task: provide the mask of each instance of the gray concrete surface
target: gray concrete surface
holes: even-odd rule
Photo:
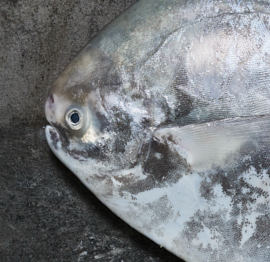
[[[6,262],[41,261],[113,261],[118,262],[139,261],[175,262],[180,260],[132,229],[113,214],[104,206],[79,182],[77,178],[62,165],[50,151],[44,136],[44,128],[46,121],[44,114],[44,104],[47,93],[52,83],[67,64],[88,41],[93,36],[107,24],[136,0],[0,0],[0,157],[0,261]]]

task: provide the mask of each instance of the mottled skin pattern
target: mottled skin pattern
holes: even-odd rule
[[[263,262],[270,261],[270,208],[269,204],[270,178],[269,168],[270,148],[270,92],[270,2],[244,1],[187,1],[141,0],[129,9],[104,29],[88,44],[66,68],[58,78],[50,91],[46,105],[46,116],[51,125],[46,127],[46,134],[49,145],[58,158],[106,205],[116,214],[136,229],[178,256],[189,262],[254,261]],[[72,130],[66,121],[66,113],[74,108],[82,113],[82,127],[78,130]]]

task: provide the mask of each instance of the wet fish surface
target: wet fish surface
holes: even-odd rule
[[[270,152],[270,1],[220,1],[140,0],[107,26],[83,48],[58,77],[49,92],[45,108],[46,118],[50,124],[46,128],[46,136],[49,146],[57,157],[109,208],[132,227],[187,262],[255,262],[270,262],[270,174],[269,170]]]

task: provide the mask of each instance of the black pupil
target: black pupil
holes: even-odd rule
[[[78,113],[73,113],[71,116],[71,121],[75,124],[79,122],[79,117]]]

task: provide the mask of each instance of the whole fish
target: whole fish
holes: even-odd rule
[[[107,26],[83,48],[58,77],[50,90],[46,104],[46,116],[50,126],[46,127],[47,141],[54,154],[111,210],[135,229],[187,262],[255,262],[270,262],[270,110],[270,1],[162,0],[140,0]]]

